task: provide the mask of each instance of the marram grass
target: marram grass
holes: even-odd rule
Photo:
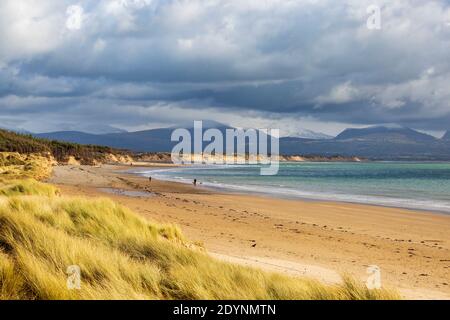
[[[386,290],[368,290],[364,285],[347,278],[340,285],[325,285],[313,280],[294,278],[219,261],[208,256],[203,249],[190,244],[175,226],[150,223],[127,209],[107,199],[89,200],[81,198],[60,197],[54,187],[31,180],[0,182],[0,299],[189,299],[399,299],[397,293]],[[71,290],[67,289],[67,266],[76,265],[81,268],[81,290]]]
[[[18,180],[0,180],[0,196],[7,196],[7,197],[23,195],[31,195],[44,196],[51,197],[60,194],[57,188],[49,184],[45,184],[38,182],[34,179]]]
[[[14,152],[0,152],[0,179],[14,179],[33,178],[39,180],[45,179],[51,175],[52,167],[55,163],[53,158],[50,156],[44,156],[40,154],[21,154]]]

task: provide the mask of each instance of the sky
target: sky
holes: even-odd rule
[[[37,132],[76,130],[91,132],[108,132],[116,128],[131,131],[179,125],[195,120],[213,120],[240,127],[279,128],[282,135],[294,135],[306,129],[333,135],[348,127],[360,127],[394,123],[438,135],[450,128],[450,1],[446,0],[215,0],[78,0],[1,0],[0,8],[0,126]]]

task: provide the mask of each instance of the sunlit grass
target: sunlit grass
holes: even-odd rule
[[[59,193],[58,189],[51,185],[47,184],[40,183],[33,179],[27,179],[25,180],[0,180],[0,195],[4,196],[27,195],[34,195],[45,196],[50,197],[55,196]]]
[[[52,171],[53,161],[51,157],[46,157],[42,155],[34,154],[22,154],[11,152],[0,152],[0,179],[14,179],[33,178],[39,180],[49,177]]]
[[[200,247],[195,246],[185,239],[179,229],[172,225],[161,225],[147,221],[125,208],[107,199],[89,200],[81,198],[60,197],[54,187],[31,180],[0,183],[0,244],[0,299],[395,299],[399,296],[394,292],[383,290],[368,290],[365,286],[347,278],[340,285],[326,285],[307,279],[294,278],[219,261],[212,258]],[[81,290],[68,290],[67,285],[67,266],[78,265],[81,269]]]

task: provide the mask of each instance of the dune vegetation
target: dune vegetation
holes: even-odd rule
[[[50,176],[54,162],[55,162],[51,156],[38,154],[20,154],[16,152],[0,152],[0,179],[8,180],[13,179],[32,178],[40,180],[44,179]]]
[[[32,180],[1,181],[0,186],[0,299],[300,299],[395,299],[399,296],[394,292],[383,290],[369,290],[362,284],[347,278],[340,285],[325,285],[313,280],[294,278],[219,261],[209,257],[203,248],[188,241],[176,226],[149,222],[127,209],[107,199],[90,200],[81,198],[62,197],[55,187]],[[68,267],[74,265],[79,266],[81,273],[81,290],[71,290],[67,288]]]
[[[43,299],[47,300],[84,299],[331,299],[398,299],[397,293],[387,290],[369,290],[361,283],[344,276],[343,283],[336,285],[325,285],[310,279],[293,278],[252,268],[227,263],[211,258],[202,247],[187,240],[177,226],[154,224],[108,199],[89,199],[61,196],[57,187],[34,180],[46,178],[51,172],[52,158],[34,154],[0,153],[0,300],[11,299]],[[67,284],[71,265],[80,269],[81,289],[70,289]]]
[[[89,165],[105,162],[113,162],[119,158],[126,160],[130,160],[131,153],[125,150],[121,150],[105,146],[89,145],[84,145],[61,141],[37,138],[29,134],[22,134],[2,129],[0,129],[0,152],[5,153],[19,153],[25,155],[43,156],[47,158],[52,158],[61,163],[66,163],[70,160]],[[111,159],[112,156],[117,159]]]

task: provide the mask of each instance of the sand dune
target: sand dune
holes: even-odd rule
[[[58,185],[64,194],[110,197],[148,218],[160,222],[178,223],[189,238],[203,242],[210,253],[222,259],[295,275],[310,276],[326,282],[340,281],[339,274],[346,272],[362,279],[367,277],[366,270],[369,265],[376,265],[381,268],[383,285],[398,288],[405,298],[418,299],[450,299],[450,216],[433,213],[342,203],[283,200],[264,197],[221,193],[193,186],[161,181],[152,181],[123,172],[130,167],[120,166],[104,166],[96,168],[85,166],[56,167],[50,182]],[[139,193],[103,192],[107,188],[150,192],[150,196],[143,196]]]

